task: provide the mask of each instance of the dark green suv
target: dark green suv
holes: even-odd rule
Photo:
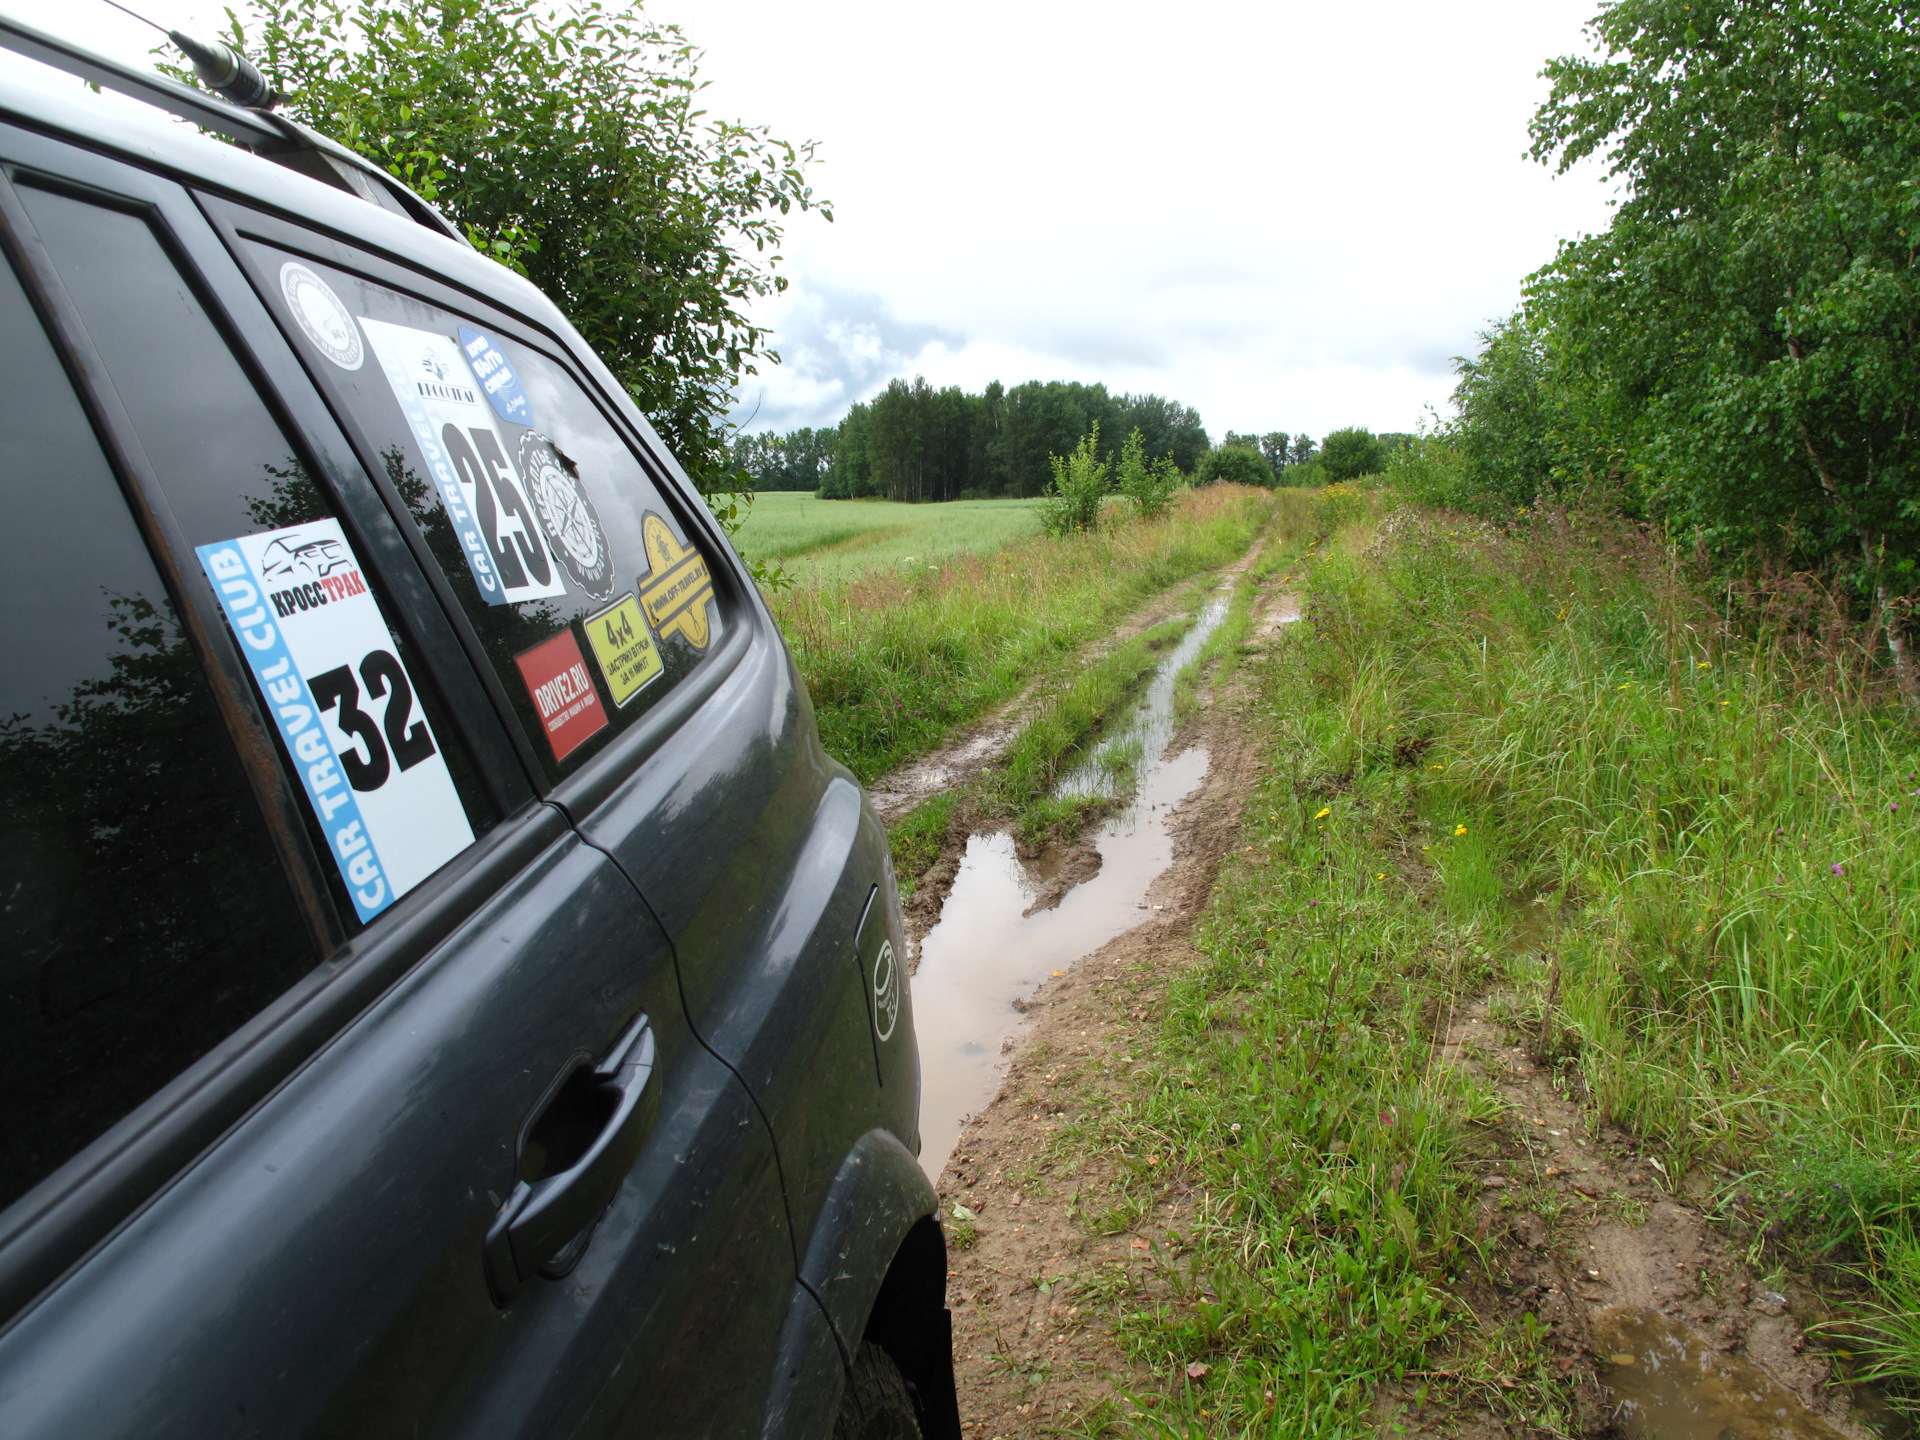
[[[820,749],[807,694],[767,610],[688,480],[609,373],[543,294],[473,250],[421,199],[316,135],[0,21],[0,614],[0,883],[0,1433],[21,1440],[250,1436],[958,1435],[935,1197],[915,1160],[918,1065],[886,839],[853,778]]]

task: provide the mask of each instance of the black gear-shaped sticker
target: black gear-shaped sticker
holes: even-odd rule
[[[518,451],[519,468],[552,552],[574,583],[595,601],[610,599],[614,586],[614,567],[610,547],[599,517],[580,482],[577,468],[545,435],[530,431],[521,438]]]

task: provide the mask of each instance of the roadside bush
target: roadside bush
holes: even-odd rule
[[[1472,472],[1453,437],[1444,434],[1421,435],[1388,458],[1383,480],[1411,504],[1460,511],[1489,518],[1495,515],[1511,514],[1515,507],[1504,496],[1482,484]]]
[[[1036,510],[1043,531],[1048,535],[1061,536],[1098,529],[1102,503],[1109,490],[1109,465],[1099,458],[1097,422],[1068,457],[1049,456],[1054,478]]]
[[[1222,445],[1211,450],[1202,456],[1194,472],[1195,485],[1204,485],[1221,482],[1251,485],[1273,488],[1275,481],[1274,473],[1264,457],[1256,450],[1235,445]]]
[[[1319,459],[1322,472],[1328,480],[1336,483],[1378,473],[1384,468],[1386,458],[1384,448],[1379,441],[1369,430],[1359,427],[1349,427],[1329,433],[1322,445]]]
[[[1151,462],[1146,459],[1141,431],[1136,426],[1123,445],[1116,469],[1116,488],[1133,507],[1137,515],[1143,519],[1156,517],[1165,511],[1181,479],[1180,473],[1170,455]]]

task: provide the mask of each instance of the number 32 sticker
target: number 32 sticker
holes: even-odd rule
[[[472,833],[437,742],[359,564],[336,520],[329,519],[199,547],[197,553],[261,688],[361,920],[369,921],[473,841]]]

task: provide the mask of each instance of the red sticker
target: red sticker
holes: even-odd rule
[[[515,658],[542,722],[544,731],[557,761],[562,760],[609,723],[573,633],[570,628]]]

